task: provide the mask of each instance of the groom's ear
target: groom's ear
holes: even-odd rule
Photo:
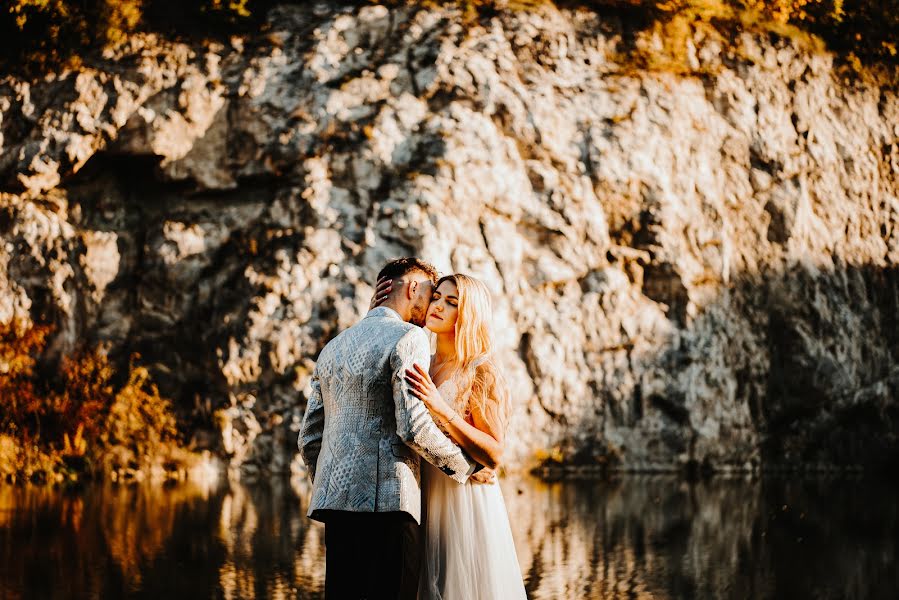
[[[406,288],[407,299],[411,300],[415,298],[418,290],[419,282],[413,279]]]

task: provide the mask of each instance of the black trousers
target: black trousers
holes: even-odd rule
[[[415,600],[417,595],[421,556],[421,528],[407,512],[372,513],[357,513],[340,511],[328,511],[322,517],[325,522],[326,566],[325,600]]]

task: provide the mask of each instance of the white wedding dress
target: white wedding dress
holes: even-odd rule
[[[471,483],[459,484],[425,461],[421,461],[421,468],[423,544],[422,567],[418,600],[526,600],[526,594],[512,536],[508,515],[498,481],[488,484]],[[455,406],[457,394],[454,378],[450,377],[437,388],[448,403]]]

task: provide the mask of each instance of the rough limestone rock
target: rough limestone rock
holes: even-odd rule
[[[275,8],[263,33],[222,44],[190,45],[143,34],[86,62],[85,68],[30,83],[7,77],[0,84],[0,316],[53,323],[58,327],[45,359],[51,362],[83,342],[107,341],[119,361],[137,350],[201,447],[211,445],[247,471],[296,469],[295,442],[316,355],[329,339],[364,315],[379,266],[392,256],[413,255],[483,278],[495,295],[496,336],[517,409],[510,433],[509,465],[526,467],[545,461],[640,470],[707,466],[718,469],[864,463],[896,452],[899,343],[899,97],[896,86],[844,72],[829,54],[813,54],[791,40],[744,34],[731,49],[698,33],[691,42],[693,75],[641,70],[626,64],[621,22],[584,9],[505,12],[479,24],[465,24],[456,8],[341,7],[321,4]],[[634,43],[652,48],[652,36],[640,33]]]

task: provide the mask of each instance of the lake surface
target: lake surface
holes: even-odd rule
[[[575,481],[546,483],[530,478],[508,478],[502,482],[526,586],[531,600],[591,598],[803,598],[840,599],[899,598],[899,491],[895,485],[850,477],[821,478],[723,479],[691,483],[672,477],[625,476],[614,481]],[[74,492],[37,487],[0,485],[0,599],[140,598],[193,599],[322,598],[324,569],[323,527],[304,516],[308,493],[306,483],[277,480],[250,486],[236,483],[120,486],[94,484]]]

